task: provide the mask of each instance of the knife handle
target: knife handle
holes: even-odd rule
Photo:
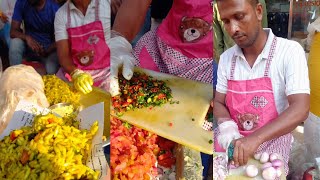
[[[228,156],[228,161],[229,161],[233,160],[234,146],[231,142],[230,145],[229,144],[227,152]]]

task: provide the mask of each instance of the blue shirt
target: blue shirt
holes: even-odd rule
[[[217,75],[218,65],[215,60],[213,63],[213,88],[216,89],[217,81]]]
[[[51,44],[55,42],[54,33],[54,26],[55,12],[59,9],[59,5],[53,0],[46,0],[44,7],[39,11],[34,7],[31,6],[28,2],[28,0],[17,0],[15,5],[14,12],[12,19],[16,21],[24,23],[25,30],[25,34],[31,36],[35,40],[42,45],[44,49],[47,49]]]

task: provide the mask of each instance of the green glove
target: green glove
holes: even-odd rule
[[[75,88],[79,91],[85,94],[90,93],[92,90],[93,80],[91,75],[82,71],[78,69],[75,69],[71,74],[72,80]]]

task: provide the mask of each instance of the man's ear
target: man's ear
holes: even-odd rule
[[[263,9],[263,7],[261,3],[258,3],[256,7],[256,13],[257,19],[261,22],[263,18],[263,12],[264,14]]]

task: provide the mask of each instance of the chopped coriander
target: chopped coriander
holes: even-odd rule
[[[124,122],[123,125],[128,129],[132,128],[131,127],[131,126],[128,122]]]

